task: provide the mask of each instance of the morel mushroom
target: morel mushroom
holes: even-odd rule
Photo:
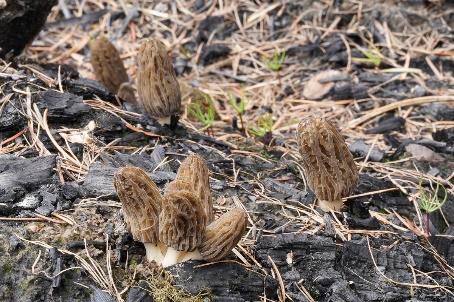
[[[126,82],[130,82],[122,60],[115,46],[104,36],[97,37],[97,39],[90,43],[91,57],[91,63],[93,67],[96,79],[102,83],[108,90],[115,94],[117,93],[121,85]]]
[[[117,94],[118,97],[130,103],[136,103],[135,91],[131,84],[127,82],[123,83],[122,83],[119,88]]]
[[[114,186],[121,202],[124,213],[124,218],[129,230],[132,234],[134,240],[143,242],[146,250],[147,260],[152,261],[161,262],[166,248],[159,240],[158,232],[159,230],[159,215],[163,201],[159,190],[155,184],[141,168],[131,167],[124,167],[115,173],[114,178]]]
[[[335,210],[339,210],[343,205],[342,198],[348,196],[354,188],[358,179],[358,173],[352,156],[342,136],[336,128],[329,122],[321,118],[310,116],[301,121],[298,127],[297,138],[300,150],[304,172],[309,186],[317,197],[320,206],[324,211]]]
[[[247,216],[244,210],[237,208],[235,208],[224,214],[219,218],[207,226],[202,242],[199,248],[200,253],[203,259],[209,261],[216,261],[221,259],[228,255],[233,248],[237,245],[245,231],[247,226]]]
[[[186,189],[195,193],[201,201],[209,223],[213,222],[214,216],[211,193],[209,183],[209,169],[204,159],[195,154],[191,154],[183,161],[179,168],[174,182],[170,183],[166,188],[166,194],[171,191],[180,189],[186,185]]]
[[[168,53],[165,44],[158,40],[146,40],[140,47],[138,54],[137,87],[139,96],[139,102],[147,113],[158,121],[161,125],[168,124],[173,128],[176,126],[177,118],[181,105],[181,96],[180,89],[172,63],[171,58]]]
[[[186,185],[179,190],[177,185],[167,194],[165,194],[162,206],[162,210],[159,217],[159,240],[168,246],[166,254],[162,262],[162,267],[167,267],[174,264],[191,259],[203,259],[197,249],[201,242],[206,228],[207,220],[206,213],[200,198],[193,192],[186,190]]]

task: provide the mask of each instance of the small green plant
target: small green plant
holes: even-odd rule
[[[262,57],[262,61],[270,70],[274,71],[278,71],[281,69],[282,65],[286,58],[286,54],[285,51],[281,53],[275,51],[271,59],[269,59],[266,57]]]
[[[377,67],[381,64],[381,60],[380,53],[377,49],[369,50],[364,50],[360,49],[360,50],[365,57],[366,58],[358,58],[356,57],[352,58],[352,61],[358,63],[362,63],[371,64]]]
[[[256,122],[256,126],[253,127],[248,129],[249,133],[250,133],[254,136],[260,138],[264,137],[266,134],[271,132],[272,130],[273,123],[272,119],[272,115],[268,113],[258,118]]]
[[[191,116],[200,122],[203,126],[203,127],[198,130],[204,131],[212,127],[213,124],[215,119],[215,111],[213,103],[211,99],[209,96],[205,96],[205,100],[206,106],[200,102],[191,103],[188,109]]]
[[[425,226],[427,236],[430,235],[430,219],[429,217],[430,213],[442,208],[446,201],[448,196],[446,189],[444,186],[437,182],[436,189],[432,194],[428,194],[422,186],[420,181],[419,186],[418,184],[419,196],[418,205],[420,209],[423,213],[423,221],[422,221]],[[444,191],[444,196],[443,200],[440,200],[439,195],[440,186]]]
[[[243,132],[245,128],[244,126],[243,115],[244,115],[247,102],[246,98],[244,96],[239,98],[239,100],[236,98],[231,94],[229,94],[228,97],[228,102],[233,109],[237,114],[240,120],[241,125]]]
[[[418,185],[419,194],[419,198],[418,203],[420,210],[428,214],[429,214],[439,209],[444,205],[446,201],[448,196],[446,188],[444,186],[437,182],[435,190],[433,194],[429,194],[425,191],[420,182],[419,187]],[[438,196],[438,194],[441,186],[444,192],[444,197],[442,201]]]

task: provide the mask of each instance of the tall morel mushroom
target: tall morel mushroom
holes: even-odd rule
[[[342,198],[348,196],[352,192],[356,185],[358,178],[358,172],[352,156],[342,136],[336,128],[330,122],[318,117],[310,116],[303,119],[298,126],[297,135],[297,139],[301,155],[304,172],[309,186],[316,196],[319,202],[319,206],[326,211],[331,210],[339,210],[343,205]]]
[[[172,63],[171,58],[168,53],[166,46],[160,40],[147,40],[140,45],[138,53],[137,88],[139,97],[138,101],[150,117],[155,118],[161,125],[168,124],[173,128],[176,126],[177,118],[181,105],[181,96],[180,89]]]
[[[165,194],[175,190],[181,190],[184,185],[188,185],[186,189],[194,192],[202,202],[202,206],[206,213],[208,223],[212,222],[214,218],[211,193],[209,189],[209,170],[206,163],[199,155],[191,154],[183,161],[179,168],[174,182],[170,183],[166,188]]]
[[[110,92],[116,94],[123,83],[129,82],[129,78],[128,76],[122,60],[115,46],[104,36],[101,36],[90,43],[91,57],[91,63],[97,80],[101,82]]]
[[[159,190],[155,184],[141,168],[131,167],[124,167],[117,171],[114,176],[114,186],[121,202],[124,213],[124,218],[129,230],[132,234],[134,240],[142,242],[146,249],[147,260],[152,261],[161,262],[166,248],[159,240],[158,232],[159,230],[159,215],[163,201]]]

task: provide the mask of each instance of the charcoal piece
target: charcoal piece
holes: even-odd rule
[[[100,83],[94,80],[82,78],[76,80],[72,80],[62,81],[64,86],[67,91],[76,95],[81,96],[85,99],[92,99],[96,97],[96,96],[105,101],[110,102],[117,105],[117,101],[115,95],[110,92]]]
[[[62,278],[61,274],[60,274],[63,268],[63,261],[61,257],[59,256],[58,255],[55,261],[55,266],[53,274],[53,276],[57,276],[52,279],[52,286],[53,288],[57,288],[60,287],[61,282]]]
[[[30,43],[39,32],[45,23],[47,17],[53,6],[57,4],[57,0],[42,0],[38,1],[34,0],[6,0],[6,6],[0,9],[0,57],[4,58],[10,55],[19,55],[26,46],[26,45]]]
[[[283,199],[291,199],[296,201],[301,202],[307,205],[313,203],[314,200],[313,195],[307,192],[296,189],[286,184],[278,182],[270,178],[266,178],[262,181],[264,185],[268,190],[279,193],[283,195]]]
[[[135,154],[131,155],[118,153],[112,156],[102,156],[103,161],[98,161],[92,164],[81,188],[80,192],[85,197],[98,197],[103,194],[107,197],[117,196],[113,185],[113,176],[117,169],[128,165],[135,166],[144,169],[156,183],[161,183],[165,181],[169,181],[175,179],[175,173],[173,172],[157,171],[153,172],[157,165],[156,163],[150,161],[150,158],[145,154]]]
[[[355,292],[353,288],[355,286],[345,280],[340,280],[338,281],[337,281],[329,287],[328,292],[328,293],[330,297],[325,301],[330,302],[363,302],[364,300],[359,297]]]
[[[12,101],[7,103],[0,112],[0,141],[7,138],[6,131],[19,131],[25,127],[26,123],[26,119],[21,115],[19,111],[21,108],[19,102]]]
[[[137,286],[132,287],[128,292],[126,302],[152,302],[154,301],[150,296],[149,292],[145,290],[148,286],[146,282],[147,281],[141,280],[137,285]]]
[[[375,230],[380,229],[380,224],[378,220],[374,217],[362,218],[360,218],[353,216],[348,215],[346,218],[346,221],[351,228],[354,229],[364,229]]]
[[[384,153],[378,148],[374,146],[371,151],[370,150],[371,146],[367,144],[362,140],[356,140],[355,142],[350,145],[349,144],[349,149],[353,154],[355,156],[365,157],[369,152],[370,151],[369,155],[368,160],[374,162],[379,162],[383,159],[384,155]]]
[[[19,157],[12,155],[0,155],[0,203],[2,202],[11,203],[17,201],[26,192],[30,192],[43,184],[47,184],[52,182],[52,177],[56,164],[56,156],[52,155],[28,159]]]
[[[443,256],[449,265],[452,266],[454,265],[454,227],[452,224],[443,235],[433,235],[428,238],[430,242],[435,248],[439,254]]]
[[[300,59],[302,59],[316,56],[322,54],[321,48],[320,47],[319,40],[316,41],[316,42],[304,45],[297,45],[289,47],[285,52],[288,57],[296,57]]]
[[[277,281],[272,278],[253,271],[237,263],[230,262],[214,263],[207,266],[196,267],[201,263],[192,261],[188,261],[170,267],[168,270],[171,274],[179,277],[174,280],[175,286],[180,287],[192,294],[196,294],[204,290],[208,289],[214,301],[244,302],[247,301],[260,301],[259,296],[265,295],[269,299],[276,299],[278,286]]]
[[[97,287],[92,285],[90,287],[92,291],[92,293],[90,297],[90,302],[113,302],[117,301],[110,295],[106,292]]]
[[[436,270],[438,266],[433,259],[418,243],[406,241],[393,245],[394,239],[369,239],[369,244],[365,238],[344,242],[341,255],[339,266],[343,271],[344,280],[348,280],[354,284],[355,291],[362,301],[404,301],[410,298],[407,288],[397,287],[383,278],[381,274],[383,274],[388,278],[401,282],[411,283],[415,281],[412,271],[407,265],[411,265],[414,269],[427,271]],[[437,293],[430,290],[425,292],[428,301],[436,299]],[[416,281],[428,284],[432,282],[428,277],[420,276]],[[443,284],[452,283],[452,280],[440,278],[439,282]]]
[[[222,16],[208,16],[208,17],[201,21],[198,27],[198,32],[197,37],[196,39],[198,43],[205,42],[207,42],[209,38],[213,31],[220,31],[222,35],[222,33],[224,25],[224,17]]]
[[[447,104],[439,103],[432,103],[422,107],[421,112],[425,114],[428,114],[438,121],[454,121],[454,107],[452,106],[448,106]]]
[[[231,50],[228,46],[220,44],[213,44],[215,45],[211,45],[203,47],[202,52],[200,56],[199,63],[206,66],[207,65],[211,64],[227,56],[228,56],[231,51]]]
[[[440,130],[439,130],[433,133],[432,136],[434,140],[439,141],[445,142],[449,145],[454,145],[454,127],[449,128]]]
[[[42,112],[44,109],[48,109],[48,121],[51,123],[57,122],[64,123],[77,121],[81,118],[85,116],[90,112],[91,108],[87,105],[83,103],[82,97],[69,93],[63,93],[56,91],[52,90],[48,90],[44,92],[39,94],[36,103],[38,107]]]
[[[290,271],[297,270],[301,276],[301,279],[305,280],[304,284],[306,288],[310,288],[311,293],[315,299],[320,298],[333,283],[341,277],[340,273],[334,270],[336,259],[336,245],[332,238],[305,234],[288,233],[271,236],[264,236],[259,239],[255,248],[256,254],[256,259],[265,267],[271,269],[272,265],[268,257],[270,257],[278,268],[281,274],[285,274]],[[290,255],[291,263],[287,263]]]
[[[405,125],[405,121],[406,120],[401,117],[393,117],[386,119],[379,122],[378,125],[372,128],[365,130],[365,133],[372,134],[381,134],[390,132],[395,130],[399,130]]]

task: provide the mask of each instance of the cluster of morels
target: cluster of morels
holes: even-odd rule
[[[215,221],[209,185],[207,164],[199,157],[191,154],[180,166],[175,180],[167,185],[163,196],[150,178],[140,168],[128,167],[120,169],[114,177],[114,184],[123,206],[125,218],[134,239],[145,244],[148,260],[158,262],[165,267],[173,264],[191,259],[218,260],[226,256],[240,240],[247,226],[247,215],[242,209],[233,209]],[[324,211],[339,210],[343,205],[343,198],[351,194],[358,181],[358,172],[352,156],[342,136],[334,125],[322,118],[309,115],[300,122],[297,132],[297,138],[307,183],[318,199],[318,204]],[[157,40],[147,40],[140,46],[138,56],[137,87],[138,97],[137,102],[149,116],[155,119],[162,125],[166,124],[174,128],[178,120],[177,116],[181,106],[181,96],[180,89],[168,50],[162,42]],[[91,43],[92,63],[96,77],[111,91],[125,101],[136,102],[135,95],[122,61],[116,48],[103,36]]]
[[[164,267],[188,260],[197,260],[217,261],[227,256],[240,240],[247,227],[247,216],[244,210],[238,208],[234,208],[215,220],[209,183],[209,170],[204,160],[197,155],[190,155],[183,162],[178,170],[175,180],[167,185],[162,196],[156,185],[147,175],[144,171],[136,167],[124,167],[118,170],[114,176],[114,185],[122,204],[126,223],[135,240],[145,243],[147,261],[154,261]]]

